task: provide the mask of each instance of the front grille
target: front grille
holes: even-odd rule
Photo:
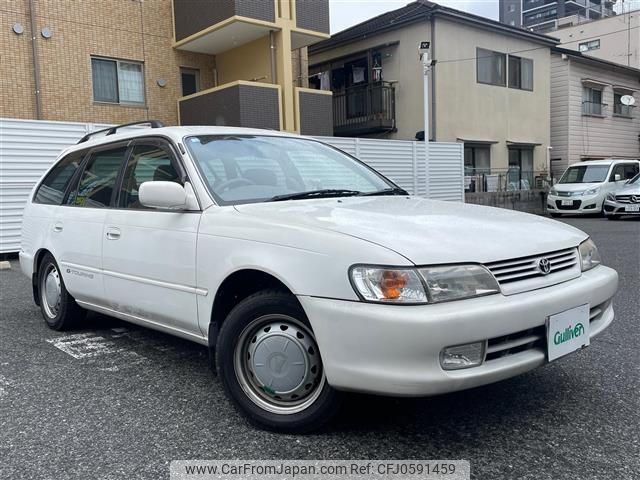
[[[564,191],[558,191],[556,192],[557,196],[565,197],[569,197],[572,196],[572,192]]]
[[[536,349],[546,351],[547,344],[546,335],[546,325],[539,326],[502,336],[492,338],[487,340],[485,362],[489,362],[506,356],[513,355],[527,350]],[[589,318],[590,322],[599,321],[609,305],[609,301],[603,303],[590,308]]]
[[[545,276],[541,270],[539,264],[541,259],[546,258],[550,264],[550,270],[547,275],[569,269],[576,265],[578,260],[577,256],[577,252],[575,248],[562,250],[548,253],[489,263],[485,265],[495,277],[499,284],[501,285],[531,278]]]
[[[631,197],[635,195],[633,195],[617,195],[615,198],[618,203],[624,203],[628,204],[635,203],[639,203],[640,205],[640,195],[636,195],[635,194],[636,200],[636,202],[632,202]]]
[[[488,362],[506,356],[515,354],[527,350],[535,348],[544,349],[546,344],[545,335],[546,330],[544,325],[507,335],[493,338],[488,340],[485,359]]]
[[[576,210],[580,208],[581,202],[580,200],[574,200],[572,201],[572,205],[562,205],[562,201],[560,200],[556,200],[556,207],[560,210]]]

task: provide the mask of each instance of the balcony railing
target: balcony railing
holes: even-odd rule
[[[594,115],[598,116],[603,115],[604,110],[607,104],[596,102],[586,101],[582,101],[582,111],[583,115]]]
[[[618,104],[614,104],[614,114],[617,115],[629,117],[633,116],[632,115],[632,109],[635,107],[631,105],[625,105],[621,103],[616,103]]]
[[[352,136],[387,131],[393,131],[395,127],[395,89],[392,83],[386,82],[377,82],[350,87],[342,92],[334,92],[333,108],[334,128],[334,134],[338,136]]]

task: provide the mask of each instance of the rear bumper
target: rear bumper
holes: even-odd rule
[[[596,336],[613,321],[614,315],[611,299],[617,290],[618,276],[614,270],[601,266],[582,274],[579,278],[547,288],[509,296],[495,295],[475,299],[425,306],[391,306],[304,296],[298,297],[315,331],[329,384],[339,389],[397,396],[426,396],[466,389],[494,382],[514,376],[546,363],[545,339],[542,344],[511,354],[485,361],[482,365],[462,370],[446,371],[441,368],[439,357],[441,350],[445,347],[497,338],[533,329],[539,331],[545,324],[547,316],[587,303],[591,306],[591,337]]]

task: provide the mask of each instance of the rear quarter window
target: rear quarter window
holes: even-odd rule
[[[79,151],[73,152],[63,157],[47,175],[41,183],[33,199],[34,203],[53,205],[61,205],[64,196],[68,186],[74,175],[78,169],[85,152]]]

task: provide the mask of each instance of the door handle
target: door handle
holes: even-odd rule
[[[53,230],[55,232],[62,232],[63,230],[63,224],[59,222],[55,224],[54,223]]]
[[[106,235],[107,239],[112,240],[116,240],[120,238],[121,234],[120,230],[117,228],[108,228],[106,232]]]

